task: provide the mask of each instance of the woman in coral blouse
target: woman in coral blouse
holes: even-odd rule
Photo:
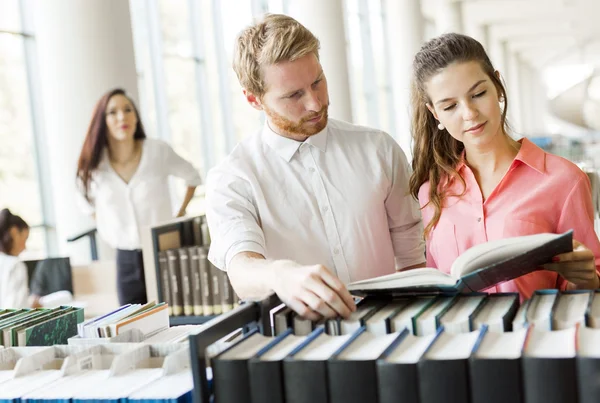
[[[412,92],[414,148],[410,189],[413,196],[418,197],[422,209],[427,249],[427,265],[449,273],[451,265],[458,256],[474,245],[497,239],[541,233],[560,233],[574,229],[574,252],[555,256],[554,263],[545,265],[543,269],[485,290],[489,292],[519,292],[522,298],[529,298],[535,290],[547,288],[570,289],[593,289],[599,287],[600,243],[594,230],[591,188],[588,176],[572,163],[560,157],[547,153],[525,138],[516,141],[510,137],[506,117],[508,101],[504,85],[481,44],[471,37],[457,34],[446,34],[426,42],[416,56],[413,63],[414,74]]]

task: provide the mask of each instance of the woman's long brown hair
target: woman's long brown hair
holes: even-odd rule
[[[452,63],[478,62],[494,84],[504,104],[502,110],[501,123],[505,133],[509,130],[506,118],[508,103],[506,91],[482,45],[476,40],[468,36],[454,33],[448,33],[435,38],[424,44],[414,58],[411,91],[413,154],[412,167],[413,171],[409,183],[410,193],[417,199],[421,185],[430,181],[429,201],[434,207],[434,216],[425,229],[425,238],[439,221],[443,204],[447,195],[447,188],[452,178],[459,180],[465,189],[465,182],[456,169],[465,146],[446,131],[438,129],[438,123],[425,104],[432,103],[426,92],[426,84],[435,75]]]
[[[146,136],[139,114],[134,102],[127,95],[123,89],[116,88],[103,95],[96,104],[92,116],[78,161],[77,174],[78,185],[82,188],[85,198],[90,201],[89,191],[93,173],[98,167],[104,149],[108,144],[108,129],[106,123],[106,108],[111,98],[116,95],[123,95],[130,101],[137,117],[137,123],[134,135],[134,139],[141,139],[146,138]]]

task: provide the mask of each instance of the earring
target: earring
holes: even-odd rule
[[[442,123],[438,123],[437,127],[438,127],[439,130],[444,130],[445,128],[445,127]]]

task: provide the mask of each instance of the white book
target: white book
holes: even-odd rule
[[[340,360],[364,361],[371,360],[376,360],[398,337],[400,333],[392,333],[381,336],[368,332],[363,332],[354,340],[338,355],[337,359]]]
[[[432,303],[435,297],[420,297],[416,298],[402,309],[394,316],[390,320],[390,328],[391,332],[399,332],[406,328],[408,328],[411,334],[415,334],[415,330],[413,324],[413,317],[423,310],[428,304]]]
[[[517,359],[521,357],[521,354],[527,334],[527,328],[520,329],[510,332],[491,332],[489,331],[485,333],[475,354],[475,357],[485,359]]]
[[[453,297],[440,297],[435,300],[433,304],[417,317],[415,321],[415,335],[420,336],[436,333],[437,329],[437,316],[453,302]]]
[[[433,342],[431,346],[424,355],[424,359],[437,360],[452,360],[465,359],[469,358],[480,335],[480,331],[474,331],[466,333],[450,333],[443,331]]]
[[[419,361],[436,336],[436,334],[434,334],[418,337],[410,333],[408,333],[402,341],[389,353],[385,359],[385,362],[401,364],[414,364]]]
[[[402,301],[390,302],[380,309],[372,316],[368,319],[367,319],[365,324],[367,331],[377,335],[383,335],[387,334],[386,320],[390,318],[391,315],[394,315],[409,304],[411,303],[407,300]]]
[[[593,358],[597,359],[600,358],[600,330],[595,328],[590,328],[583,326],[579,326],[577,333],[577,346],[578,348],[577,355],[581,357]]]
[[[594,328],[600,328],[600,297],[598,292],[593,292],[593,298],[592,302],[590,306],[590,311],[588,314],[588,326]]]
[[[563,293],[559,293],[552,317],[552,321],[553,329],[558,330],[564,329],[575,326],[579,324],[585,325],[585,316],[592,293],[585,291],[587,292]]]
[[[488,325],[488,332],[505,332],[505,327],[504,320],[513,304],[518,304],[519,295],[504,295],[502,296],[490,296],[485,300],[483,308],[473,316],[473,325],[474,329],[480,329],[484,325]]]
[[[570,358],[575,357],[576,351],[576,327],[561,330],[551,331],[539,330],[534,327],[529,329],[529,332],[523,352],[524,357],[547,358]]]
[[[466,333],[471,331],[471,321],[474,311],[482,304],[486,297],[487,296],[482,295],[480,296],[460,296],[454,305],[441,317],[440,322],[444,327],[445,331],[449,333]]]
[[[557,298],[558,293],[537,293],[532,296],[531,301],[528,307],[526,317],[529,324],[535,325],[537,329],[552,330],[552,314],[554,304]]]
[[[175,402],[183,396],[192,393],[193,387],[193,379],[191,370],[182,370],[176,373],[164,376],[155,380],[129,395],[128,400],[130,402],[142,401],[146,402],[154,400],[155,401],[159,400]]]

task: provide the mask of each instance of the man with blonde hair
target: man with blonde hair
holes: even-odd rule
[[[312,320],[340,315],[346,318],[356,307],[344,284],[351,282],[424,265],[424,246],[419,206],[408,192],[409,169],[405,155],[395,141],[382,131],[358,126],[328,118],[329,99],[326,78],[319,60],[319,41],[309,30],[292,18],[284,15],[267,15],[262,21],[244,30],[237,39],[233,65],[247,101],[252,107],[266,114],[266,123],[259,132],[239,143],[224,162],[210,171],[207,177],[206,211],[212,242],[209,258],[216,266],[226,271],[237,294],[243,298],[258,298],[273,291],[289,306],[301,315]]]

